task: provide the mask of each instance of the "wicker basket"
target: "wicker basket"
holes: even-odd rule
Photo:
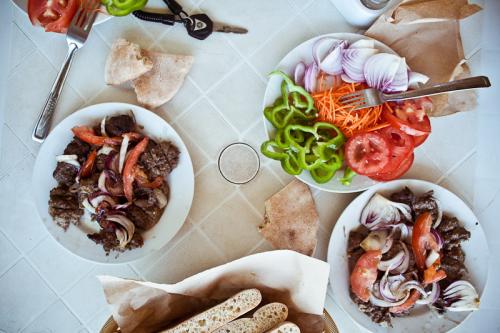
[[[323,313],[325,321],[325,329],[324,333],[339,333],[338,329],[335,323],[332,318],[329,314],[325,309]],[[117,324],[111,316],[106,322],[102,328],[100,332],[101,333],[118,333],[121,331],[120,330]]]

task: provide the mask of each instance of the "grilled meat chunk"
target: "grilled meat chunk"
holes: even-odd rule
[[[77,155],[78,157],[78,162],[82,165],[85,161],[89,153],[91,148],[89,144],[86,143],[75,137],[74,137],[72,141],[67,145],[64,151],[65,156],[66,155]]]
[[[417,197],[415,201],[413,202],[412,209],[414,213],[415,217],[417,217],[423,213],[427,211],[432,215],[433,221],[436,221],[438,216],[438,205],[435,198],[433,196],[433,191],[429,191],[421,196]]]
[[[135,232],[130,242],[123,249],[119,247],[119,242],[114,231],[101,230],[99,233],[89,234],[86,236],[97,244],[101,244],[108,256],[111,250],[121,251],[121,252],[132,249],[142,247],[143,243],[143,238],[139,233]]]
[[[128,115],[117,115],[119,116],[110,117],[106,122],[105,128],[107,136],[120,136],[123,134],[134,131],[136,126],[134,119]]]
[[[416,198],[415,194],[407,187],[406,187],[400,191],[391,194],[390,199],[391,201],[403,203],[408,205],[412,208],[414,201],[415,203]]]
[[[79,223],[80,218],[83,214],[83,209],[80,208],[78,200],[78,195],[70,191],[68,187],[61,185],[51,190],[50,194],[49,205],[49,213],[53,218],[57,225],[61,226],[65,231],[71,223],[75,224],[75,225]]]
[[[53,173],[53,175],[54,179],[59,183],[57,184],[64,186],[69,187],[75,183],[77,175],[78,175],[78,168],[75,166],[71,164],[63,162],[58,162],[56,168]]]
[[[180,153],[177,147],[170,142],[166,141],[158,143],[152,140],[150,140],[145,151],[140,158],[140,163],[147,175],[149,179],[153,179],[159,176],[165,177],[177,166],[179,159],[179,155]]]

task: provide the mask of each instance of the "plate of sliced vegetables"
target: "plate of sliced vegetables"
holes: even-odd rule
[[[482,226],[470,208],[458,197],[439,185],[419,180],[402,179],[375,185],[356,198],[342,213],[333,230],[328,249],[328,261],[331,267],[330,280],[333,296],[339,304],[356,323],[372,332],[447,332],[461,324],[472,312],[478,310],[488,274],[488,247]]]
[[[415,88],[429,80],[425,75],[411,71],[404,59],[383,43],[365,36],[349,33],[334,33],[313,38],[301,44],[288,53],[270,75],[263,102],[263,112],[266,131],[269,139],[262,144],[261,151],[264,156],[279,161],[284,171],[297,177],[302,181],[314,187],[331,192],[356,192],[364,190],[377,183],[399,178],[411,168],[414,160],[414,149],[424,143],[431,131],[431,126],[427,113],[432,107],[432,101],[427,98],[398,102],[386,103],[380,106],[358,110],[354,110],[354,106],[340,104],[340,97],[371,86],[387,93],[404,91]]]

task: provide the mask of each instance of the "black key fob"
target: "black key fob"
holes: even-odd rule
[[[211,19],[205,14],[194,14],[183,20],[185,24],[187,31],[189,35],[200,40],[204,40],[212,33],[213,29],[213,23]]]

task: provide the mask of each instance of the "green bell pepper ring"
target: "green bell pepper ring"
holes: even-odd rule
[[[288,152],[288,157],[282,160],[281,161],[281,165],[284,171],[291,175],[298,175],[302,172],[302,168],[300,166],[297,158],[292,152]]]
[[[335,174],[337,170],[333,170],[322,168],[320,168],[322,167],[311,170],[310,173],[312,177],[318,184],[322,184],[326,183],[332,179]]]
[[[108,13],[114,16],[125,16],[136,10],[142,9],[146,4],[148,0],[101,0],[101,3],[105,5]]]
[[[261,145],[261,151],[263,155],[272,159],[280,161],[282,167],[284,171],[292,175],[297,175],[301,173],[302,169],[299,164],[297,157],[295,155],[296,153],[290,150],[286,151],[280,151],[278,144],[272,140],[268,140]],[[270,148],[278,148],[278,150],[273,150]]]
[[[261,153],[265,156],[272,159],[277,160],[281,160],[287,158],[288,154],[286,152],[280,151],[281,147],[273,140],[269,140],[262,143],[261,148]],[[272,150],[272,148],[279,148],[276,150]]]
[[[357,175],[353,170],[348,167],[346,167],[344,171],[344,175],[340,180],[340,181],[343,185],[348,186],[351,184],[353,178]]]
[[[315,137],[311,135],[307,140],[304,147],[298,148],[299,165],[304,169],[309,171],[319,167],[323,165],[325,161],[318,156],[314,154],[312,147],[315,143]]]
[[[289,76],[288,76],[283,72],[279,70],[275,70],[269,74],[270,76],[277,75],[281,77],[287,85],[288,91],[289,93],[293,93],[295,92],[304,97],[305,101],[306,108],[303,112],[307,114],[312,112],[315,113],[317,112],[314,106],[314,100],[310,94],[302,87],[298,85],[295,84]]]

